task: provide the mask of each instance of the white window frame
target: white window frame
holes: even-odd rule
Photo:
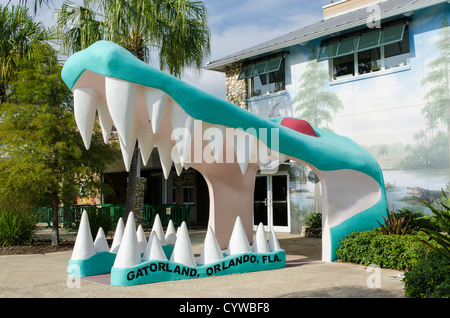
[[[398,43],[404,40],[404,37],[406,34],[409,41],[408,26],[407,20],[404,25],[402,36],[400,41],[394,42],[390,42],[383,44],[366,48],[360,50],[356,50],[352,53],[348,54],[333,56],[335,57],[328,58],[329,70],[330,78],[331,82],[339,81],[357,77],[365,76],[369,74],[378,74],[381,72],[386,71],[385,47],[394,43]],[[367,51],[367,50],[378,48],[380,49],[380,69],[377,71],[373,71],[369,73],[364,73],[360,74],[358,64],[358,53]],[[354,69],[354,74],[347,74],[334,78],[334,62],[336,58],[353,55]],[[410,65],[410,60],[408,55],[405,65],[393,67],[392,69]],[[318,61],[322,61],[327,60],[327,58],[321,59],[319,55]],[[409,54],[410,50],[409,44],[407,53]],[[357,48],[359,44],[359,38],[358,40],[358,44],[354,47]],[[332,40],[328,40],[328,42],[335,42]],[[349,38],[354,37],[350,34]],[[396,23],[391,25],[395,27]],[[344,36],[341,40],[345,40]],[[337,49],[338,51],[339,45]]]
[[[242,66],[241,71],[238,77],[238,80],[245,80],[247,89],[247,97],[249,98],[267,95],[281,92],[285,90],[286,81],[285,68],[285,53],[279,53],[274,55],[258,59],[252,60],[247,62]],[[270,74],[281,71],[284,73],[283,80],[284,85],[284,89],[272,91],[264,91],[259,95],[253,95],[254,78],[256,77],[265,76],[267,85],[261,85],[269,88],[270,82],[269,84]],[[258,64],[260,65],[266,63],[265,69],[261,72],[257,73],[254,72],[254,66]],[[273,67],[274,65],[270,65],[273,66],[267,70],[267,67],[269,67],[270,61],[274,61],[278,60],[279,58],[279,63],[277,67]]]

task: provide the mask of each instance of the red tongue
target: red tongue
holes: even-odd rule
[[[311,126],[307,121],[299,119],[293,118],[285,118],[281,121],[281,125],[292,129],[298,132],[311,136],[318,137],[317,135]]]

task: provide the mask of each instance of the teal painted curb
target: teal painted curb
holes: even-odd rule
[[[166,281],[197,278],[202,278],[216,276],[242,273],[283,268],[286,266],[286,255],[284,250],[280,250],[268,253],[248,253],[225,256],[222,260],[214,263],[192,267],[178,263],[167,261],[144,261],[134,267],[126,268],[117,268],[113,267],[111,270],[111,286],[127,286],[152,283]]]
[[[89,258],[81,260],[69,260],[67,271],[68,271],[70,277],[81,277],[97,275],[103,274],[110,273],[112,267],[113,267],[116,256],[116,254],[108,252],[101,252],[94,255]]]

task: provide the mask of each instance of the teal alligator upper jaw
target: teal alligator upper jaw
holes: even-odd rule
[[[264,129],[279,128],[279,152],[306,162],[320,170],[326,171],[344,169],[353,169],[367,174],[379,182],[381,187],[384,187],[383,177],[379,165],[371,155],[350,139],[313,126],[313,130],[321,137],[309,136],[280,125],[281,118],[265,119],[251,113],[235,105],[210,94],[153,67],[139,60],[121,46],[108,41],[99,41],[88,48],[72,55],[66,62],[62,71],[62,79],[71,90],[84,71],[90,71],[103,76],[119,78],[133,83],[162,90],[167,94],[191,116],[196,119],[211,123],[246,130],[253,127],[258,134],[259,128]],[[266,146],[271,147],[269,137]]]

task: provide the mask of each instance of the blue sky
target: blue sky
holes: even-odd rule
[[[329,4],[331,0],[318,0],[314,1],[306,0],[204,0],[208,13],[208,23],[211,34],[211,55],[204,63],[211,61],[290,32],[301,27],[314,23],[322,19],[322,6]],[[225,98],[225,76],[221,73],[204,70],[198,78],[190,72],[186,73],[183,79],[196,86],[221,98]],[[48,26],[52,24],[53,19],[52,10],[44,5],[37,14],[36,19],[42,21]],[[64,1],[57,0],[50,0],[53,9],[59,7]],[[19,0],[13,0],[11,4],[17,4]],[[71,0],[81,4],[83,0]],[[8,0],[0,0],[3,5]],[[34,4],[34,0],[29,0],[30,4]]]

